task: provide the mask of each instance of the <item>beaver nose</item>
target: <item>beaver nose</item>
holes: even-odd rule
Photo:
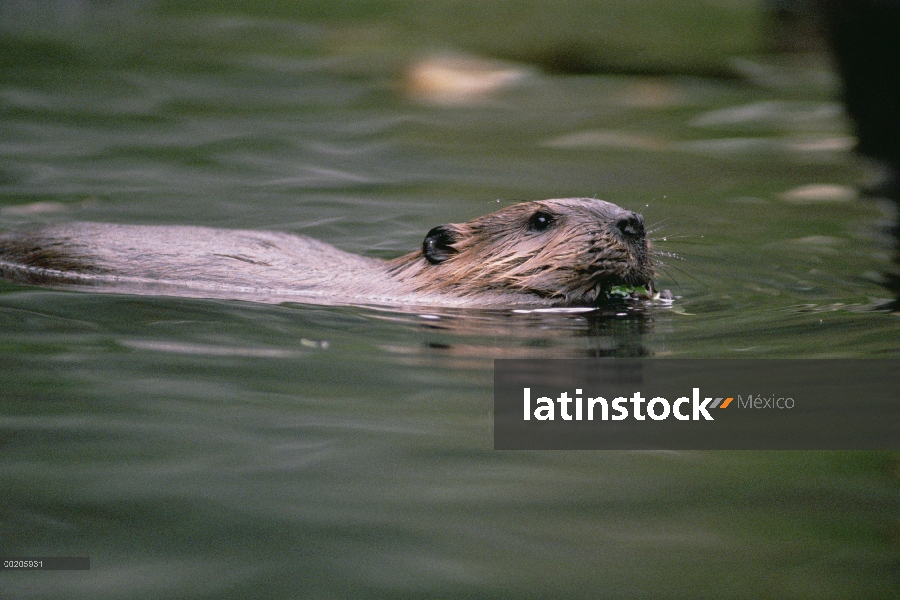
[[[618,230],[624,235],[626,239],[633,240],[638,240],[643,238],[645,234],[643,220],[642,216],[636,213],[631,212],[617,220],[615,225]]]

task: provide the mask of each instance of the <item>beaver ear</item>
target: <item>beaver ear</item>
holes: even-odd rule
[[[452,245],[459,240],[459,233],[454,229],[452,225],[441,225],[430,230],[427,234],[422,245],[422,252],[427,261],[432,264],[438,264],[445,261],[458,252]]]

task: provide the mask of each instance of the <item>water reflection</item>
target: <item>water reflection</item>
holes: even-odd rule
[[[500,310],[442,309],[428,308],[427,312],[391,309],[373,309],[370,314],[377,320],[402,326],[410,332],[406,343],[383,344],[382,349],[397,356],[406,364],[435,365],[460,369],[476,367],[498,358],[628,358],[653,356],[652,336],[659,333],[655,328],[655,316],[672,308],[672,301],[641,301],[625,300],[594,308],[552,308]]]

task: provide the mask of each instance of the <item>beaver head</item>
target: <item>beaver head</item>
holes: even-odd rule
[[[420,250],[391,261],[390,272],[399,280],[413,285],[416,291],[447,293],[465,296],[492,293],[535,296],[546,302],[563,305],[589,305],[604,297],[605,292],[616,285],[651,286],[653,274],[650,245],[646,237],[642,215],[601,200],[581,198],[547,200],[517,204],[461,224],[446,224],[433,228],[426,236]]]

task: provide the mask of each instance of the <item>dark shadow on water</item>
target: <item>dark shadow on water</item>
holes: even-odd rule
[[[891,241],[893,246],[892,251],[891,261],[884,275],[884,285],[894,299],[881,308],[894,312],[900,311],[900,194],[895,191],[893,195],[887,198],[894,204],[894,220],[889,229]],[[895,188],[897,183],[895,179]]]
[[[864,192],[868,195],[889,200],[894,206],[894,222],[890,229],[892,244],[892,260],[884,275],[884,285],[894,299],[886,308],[893,311],[900,310],[900,195],[900,86],[897,81],[900,70],[900,44],[896,35],[900,28],[900,0],[820,0],[826,36],[842,85],[842,101],[853,124],[858,143],[856,148],[859,153],[875,161],[882,170],[880,180]]]
[[[395,350],[410,356],[424,353],[426,363],[433,359],[562,358],[628,358],[651,357],[654,353],[650,341],[654,331],[655,316],[668,308],[663,301],[623,300],[608,303],[593,309],[549,309],[545,308],[498,310],[448,309],[397,312],[381,309],[368,314],[378,319],[405,325],[418,332],[415,343]]]

